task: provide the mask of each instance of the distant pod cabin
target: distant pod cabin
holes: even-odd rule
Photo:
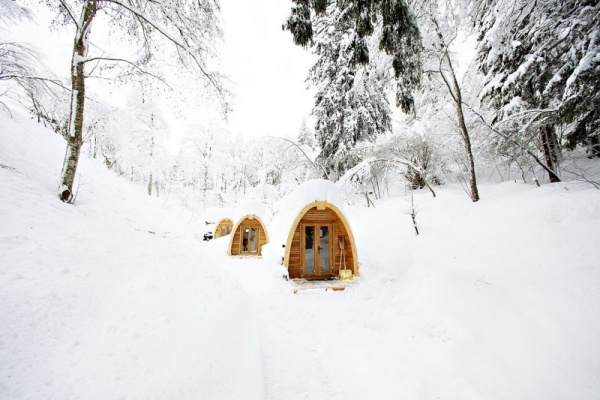
[[[213,235],[214,238],[217,238],[229,235],[231,233],[233,226],[233,221],[229,218],[222,218],[216,226]]]
[[[319,279],[325,279],[337,277],[340,269],[350,269],[354,275],[358,275],[358,269],[356,245],[349,223],[338,207],[326,201],[314,201],[304,207],[296,217],[289,232],[285,248],[284,263],[287,267],[290,278]]]
[[[233,234],[231,236],[229,250],[229,255],[254,256],[261,255],[261,250],[262,246],[269,242],[268,235],[262,220],[256,215],[250,214],[243,217],[236,223],[232,230]]]

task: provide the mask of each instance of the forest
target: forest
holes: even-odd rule
[[[67,32],[72,38],[72,69],[58,76],[49,70],[33,45],[9,40],[0,40],[0,105],[5,113],[21,109],[68,141],[57,194],[63,201],[74,204],[80,183],[77,170],[80,155],[102,160],[108,170],[145,186],[150,196],[176,195],[184,207],[222,206],[253,188],[270,202],[309,178],[325,178],[341,184],[349,192],[366,198],[366,202],[383,197],[390,180],[411,190],[427,188],[435,197],[435,186],[458,182],[473,202],[480,200],[477,179],[516,180],[537,185],[564,180],[579,180],[600,187],[586,160],[599,158],[600,6],[598,1],[406,0],[294,0],[281,28],[289,33],[289,46],[300,46],[316,60],[306,75],[306,82],[314,94],[314,106],[297,129],[296,137],[271,136],[247,139],[229,131],[226,124],[204,123],[184,132],[174,132],[165,121],[165,112],[157,97],[174,96],[171,79],[192,79],[223,119],[235,104],[227,77],[212,66],[219,50],[211,44],[224,39],[216,0],[177,3],[134,0],[1,1],[0,19],[6,30],[17,30],[24,20],[34,20],[41,9],[52,14],[52,29]],[[120,83],[110,95],[127,97],[119,106],[94,92],[94,80]],[[104,30],[111,41],[126,42],[127,46],[102,47],[97,45]],[[174,135],[181,139],[175,152],[168,145]]]

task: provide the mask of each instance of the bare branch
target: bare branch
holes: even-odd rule
[[[314,167],[319,167],[316,169],[321,169],[328,180],[329,179],[329,175],[323,165],[320,164],[310,159],[308,156],[300,146],[296,143],[288,139],[280,137],[276,137],[272,136],[271,138],[273,138],[285,141],[291,144],[300,150],[302,153],[306,158]]]

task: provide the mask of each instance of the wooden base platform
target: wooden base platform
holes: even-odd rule
[[[325,280],[290,279],[290,281],[294,295],[301,291],[310,290],[339,291],[343,291],[347,288],[355,286],[358,284],[358,279],[356,278],[350,281],[346,281],[337,279]]]

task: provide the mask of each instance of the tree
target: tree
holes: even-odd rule
[[[120,0],[42,0],[52,9],[58,12],[56,23],[64,25],[74,25],[76,29],[74,39],[71,67],[71,81],[72,95],[68,128],[67,149],[61,175],[59,195],[62,201],[70,203],[74,202],[74,193],[73,189],[83,137],[83,131],[86,91],[86,79],[90,72],[85,67],[93,63],[125,64],[143,73],[148,73],[142,68],[166,49],[161,44],[167,43],[174,52],[175,58],[180,65],[193,68],[198,74],[199,78],[218,94],[225,111],[227,107],[226,91],[222,85],[220,75],[209,70],[206,61],[208,56],[214,55],[213,42],[221,39],[222,35],[217,19],[219,8],[217,0],[203,0],[175,2],[167,1]],[[90,39],[92,24],[99,19],[113,28],[117,28],[121,34],[139,48],[139,58],[130,60],[99,54],[90,54]]]
[[[142,84],[132,92],[128,99],[127,106],[130,115],[131,121],[129,136],[129,156],[131,163],[139,169],[144,180],[147,180],[147,189],[148,195],[152,195],[152,191],[153,185],[157,187],[159,180],[163,179],[158,163],[159,155],[165,153],[164,146],[168,138],[168,128],[154,99],[153,93],[149,84]]]
[[[421,72],[421,39],[418,27],[407,2],[403,0],[292,0],[294,4],[290,16],[282,28],[292,32],[294,43],[303,47],[314,46],[314,35],[317,30],[313,28],[313,19],[321,16],[327,12],[329,7],[334,6],[339,10],[343,20],[355,26],[355,33],[347,37],[348,42],[345,46],[354,49],[353,62],[359,64],[367,64],[374,49],[369,47],[366,40],[376,32],[375,22],[381,23],[381,32],[378,36],[378,50],[382,50],[392,56],[394,75],[396,79],[396,105],[406,112],[411,111],[414,105],[413,92],[420,84]]]
[[[39,122],[49,123],[58,132],[60,123],[48,108],[44,107],[44,103],[52,104],[60,101],[60,93],[53,91],[51,86],[58,88],[64,88],[60,80],[50,74],[44,64],[40,61],[42,58],[35,48],[23,43],[0,40],[0,83],[8,82],[16,84],[1,93],[0,97],[5,95],[26,106],[35,115]],[[28,9],[11,0],[0,0],[0,21],[13,25],[22,20],[32,20],[32,14]],[[9,109],[4,102],[0,101],[4,108]],[[41,101],[42,98],[49,99],[49,101]]]
[[[317,161],[325,167],[326,173],[324,177],[335,180],[348,169],[356,165],[360,160],[354,149],[359,142],[373,139],[391,129],[390,108],[387,91],[393,78],[389,72],[389,60],[376,50],[377,44],[375,39],[367,37],[361,39],[359,34],[360,28],[354,14],[357,6],[341,1],[329,3],[324,12],[317,14],[314,19],[313,51],[320,57],[310,71],[308,79],[317,90],[312,114],[315,118],[315,134],[317,143],[321,151]],[[371,49],[371,58],[364,53],[365,49]],[[378,39],[382,29],[378,29],[379,34],[373,36]]]
[[[600,125],[600,39],[600,5],[599,1],[561,0],[534,1],[520,0],[509,2],[494,0],[478,0],[474,21],[479,31],[477,64],[480,71],[485,75],[486,85],[480,95],[495,112],[494,127],[509,137],[516,133],[529,138],[538,138],[551,183],[560,181],[558,164],[560,160],[562,143],[571,148],[585,142],[598,133]],[[556,132],[559,127],[564,127],[564,143],[558,140]]]
[[[457,3],[444,0],[431,0],[421,3],[417,15],[423,31],[428,33],[424,39],[426,70],[430,85],[426,90],[437,92],[436,87],[443,85],[446,89],[454,108],[456,129],[461,137],[466,160],[465,164],[469,182],[467,193],[473,202],[477,202],[479,198],[472,143],[465,116],[463,95],[459,78],[455,66],[454,56],[451,50],[452,43],[457,37],[462,25],[461,12],[457,8]],[[465,3],[458,3],[458,6],[466,7]],[[432,101],[439,101],[437,97],[432,97]]]
[[[310,147],[308,148],[314,149],[315,145],[315,138],[313,133],[308,126],[306,120],[304,119],[303,118],[302,122],[298,136],[298,142],[300,145],[304,145]]]

